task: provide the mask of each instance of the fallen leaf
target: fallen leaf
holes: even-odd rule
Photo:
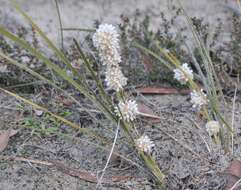
[[[45,166],[55,167],[57,170],[62,172],[66,174],[89,182],[96,183],[98,182],[98,180],[97,176],[90,172],[84,170],[74,169],[64,165],[63,163],[56,161],[45,161],[33,159],[30,159],[22,157],[5,156],[1,156],[0,154],[0,161],[1,159],[6,160],[12,160],[16,161],[25,162],[36,164],[47,165]],[[123,181],[127,181],[133,179],[137,179],[133,176],[111,176],[113,177],[108,177],[108,179],[104,179],[103,182],[104,183],[110,183]]]
[[[143,62],[144,68],[147,73],[151,71],[152,70],[154,65],[153,64],[151,58],[148,56],[144,55],[143,58]]]
[[[238,160],[234,160],[234,162],[233,160],[228,168],[227,172],[232,175],[237,177],[241,178],[241,162]]]
[[[93,174],[89,172],[70,168],[63,165],[63,164],[59,162],[55,162],[53,163],[56,168],[66,174],[74,177],[77,177],[86,181],[94,183],[97,183],[97,177]]]
[[[159,123],[161,120],[161,118],[155,115],[155,114],[152,109],[147,106],[146,105],[142,103],[138,103],[138,110],[140,113],[139,115],[143,116],[149,119],[147,120],[153,123]]]
[[[114,182],[127,181],[129,181],[135,178],[134,176],[114,176],[116,177],[111,177],[111,181]]]
[[[10,132],[10,137],[11,137],[17,134],[19,130],[17,130],[11,129]]]
[[[181,89],[179,90],[174,88],[158,87],[145,87],[136,89],[139,93],[144,94],[158,94],[162,95],[171,94],[183,94],[185,95],[190,93],[191,92],[190,89]]]
[[[227,178],[227,184],[225,188],[225,190],[230,190],[236,182],[240,179],[241,179],[241,162],[239,160],[236,160],[232,161],[227,170],[228,177]],[[233,189],[234,190],[241,190],[241,187],[239,186]]]
[[[71,106],[74,102],[73,101],[62,96],[59,96],[56,98],[57,102],[61,103],[65,106]]]
[[[61,171],[66,174],[75,177],[77,177],[81,179],[89,182],[96,183],[98,182],[97,176],[92,173],[83,170],[79,170],[67,167],[62,164],[63,163],[57,162],[53,162],[53,165],[60,171]],[[115,177],[111,177],[108,179],[104,179],[103,182],[104,183],[116,182],[125,181],[135,178],[132,176],[113,176]]]
[[[1,152],[7,147],[10,137],[11,137],[17,134],[17,132],[19,131],[10,129],[8,130],[2,131],[0,135],[0,152]]]

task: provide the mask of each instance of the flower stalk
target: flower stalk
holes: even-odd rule
[[[140,157],[153,175],[157,184],[161,184],[160,189],[163,189],[163,185],[164,175],[160,170],[158,165],[154,159],[150,154],[154,145],[150,139],[146,135],[139,137],[136,141],[135,138],[136,134],[133,133],[130,124],[133,123],[139,113],[137,104],[135,100],[130,99],[126,99],[123,88],[127,83],[127,78],[123,74],[119,65],[121,58],[119,54],[119,36],[113,25],[104,24],[100,25],[93,36],[93,42],[98,51],[103,64],[106,68],[106,76],[105,83],[106,81],[107,90],[114,90],[116,93],[116,97],[119,103],[115,106],[114,111],[117,119],[121,121],[120,125],[123,129],[131,144],[137,151]]]

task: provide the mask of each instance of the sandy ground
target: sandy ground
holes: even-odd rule
[[[164,12],[168,19],[173,13],[171,10],[172,5],[175,4],[175,0],[112,0],[61,0],[59,4],[63,28],[93,28],[94,22],[96,20],[109,23],[116,25],[120,23],[120,15],[125,15],[131,18],[134,16],[136,10],[138,9],[142,15],[149,15],[151,19],[151,26],[154,30],[158,28],[161,22],[160,13]],[[48,35],[53,41],[60,43],[60,34],[58,18],[54,0],[18,0],[18,2],[21,6]],[[182,2],[187,11],[190,16],[202,17],[214,28],[217,23],[216,21],[219,17],[225,20],[228,14],[224,6],[225,0],[186,0]],[[13,9],[7,0],[0,0],[1,7],[0,8],[0,24],[13,28],[17,25],[24,25],[26,24],[21,17]],[[64,31],[64,38],[73,37],[81,38],[81,34],[77,32]],[[228,36],[224,33],[222,40],[228,40]],[[178,21],[176,24],[177,28],[184,23]],[[229,0],[229,4],[232,4],[233,0]],[[68,40],[64,43],[68,45]],[[229,28],[227,23],[226,30]]]
[[[232,158],[239,157],[241,148],[240,137],[240,104],[236,108],[235,127],[237,131],[235,138],[235,150],[234,155],[225,155],[221,149],[213,144],[206,131],[201,127],[194,126],[193,121],[201,126],[205,126],[198,114],[193,111],[187,96],[169,96],[137,97],[151,107],[163,119],[160,123],[153,125],[143,120],[138,120],[141,132],[148,134],[154,141],[156,145],[153,154],[162,169],[167,176],[166,181],[167,189],[174,190],[186,189],[201,190],[223,190],[226,182],[224,172]],[[62,125],[60,131],[74,138],[75,140],[62,139],[57,136],[41,135],[32,128],[26,130],[22,122],[27,116],[35,117],[32,112],[24,113],[15,108],[20,103],[0,92],[0,129],[6,129],[10,127],[20,129],[19,133],[11,140],[8,147],[0,156],[25,157],[32,159],[60,162],[69,167],[87,171],[94,174],[98,173],[104,166],[108,152],[82,141],[91,139],[77,134],[74,130]],[[147,14],[151,16],[151,25],[153,29],[158,29],[160,10],[170,15],[171,4],[165,0],[119,0],[113,1],[95,0],[62,0],[60,4],[61,17],[64,27],[71,27],[92,28],[94,20],[98,19],[102,22],[108,22],[117,25],[120,20],[119,15],[124,14],[132,18],[138,8],[143,15]],[[71,176],[56,168],[25,162],[1,161],[0,160],[0,190],[81,190],[94,189],[96,185]],[[107,178],[114,176],[130,176],[134,178],[114,183],[109,183],[104,185],[103,189],[119,190],[123,189],[138,190],[153,190],[152,183],[144,171],[130,163],[118,158],[113,161],[107,171]],[[18,0],[22,7],[57,44],[60,40],[59,27],[54,1],[44,0]],[[215,27],[217,17],[226,20],[227,13],[223,7],[224,1],[218,0],[185,0],[184,5],[190,15],[202,16]],[[0,24],[14,30],[16,26],[27,25],[11,7],[8,0],[0,0]],[[71,117],[76,123],[81,122],[85,128],[93,128],[98,131],[104,133],[96,124],[87,122],[86,117],[74,111]],[[141,165],[135,158],[132,151],[123,142],[121,138],[117,146],[117,150]],[[73,36],[81,38],[82,34],[65,32],[65,44],[68,45],[69,38]],[[93,139],[92,143],[101,144],[97,140]],[[224,30],[224,41],[227,40]],[[52,99],[48,99],[48,103],[52,103]],[[108,137],[113,137],[111,132]],[[35,118],[39,121],[43,118]],[[107,146],[108,151],[111,146]]]
[[[235,148],[234,155],[224,154],[221,148],[213,144],[203,126],[204,124],[201,119],[192,109],[187,96],[165,95],[167,96],[154,96],[138,97],[138,100],[145,101],[145,104],[153,108],[156,113],[162,118],[161,122],[154,125],[142,119],[138,121],[139,131],[149,135],[156,145],[153,154],[163,172],[167,175],[166,180],[167,190],[174,190],[186,189],[199,190],[219,190],[224,189],[226,181],[225,171],[229,164],[231,159],[235,157],[239,157],[241,148],[239,140],[239,136],[241,129],[238,124],[240,121],[240,103],[236,106],[235,127],[237,134],[234,141]],[[95,175],[104,167],[108,151],[104,151],[86,142],[88,140],[93,143],[102,144],[98,140],[76,135],[74,130],[65,127],[60,129],[62,133],[70,135],[75,141],[67,139],[62,139],[58,136],[41,135],[32,128],[28,129],[19,122],[25,118],[20,111],[15,111],[17,101],[1,93],[0,126],[1,129],[14,128],[20,130],[18,134],[12,138],[7,148],[1,155],[15,157],[22,157],[35,160],[61,163],[68,167],[77,169],[81,171],[86,171]],[[1,170],[0,175],[0,189],[3,190],[66,190],[81,190],[94,189],[96,184],[87,182],[65,173],[65,171],[56,167],[52,167],[41,164],[34,164],[29,162],[7,161],[0,161]],[[131,163],[117,157],[113,157],[106,173],[107,180],[114,176],[123,177],[127,176],[132,178],[124,179],[118,182],[103,184],[103,189],[109,190],[149,190],[153,189],[147,175],[140,167],[136,167]],[[120,137],[117,144],[116,151],[126,156],[141,165],[135,158],[132,151],[123,142],[122,136]],[[93,124],[87,124],[85,128],[95,128],[100,132],[102,131]],[[72,117],[76,119],[76,113]],[[85,118],[80,116],[80,120]],[[195,126],[195,122],[199,127]]]

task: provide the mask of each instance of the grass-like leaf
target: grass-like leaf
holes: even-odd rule
[[[78,74],[77,70],[73,68],[71,64],[63,52],[56,47],[53,43],[46,35],[30,17],[24,12],[16,2],[17,1],[12,0],[12,3],[15,8],[30,24],[36,31],[39,36],[43,39],[46,44],[53,52],[59,59],[61,61],[67,66],[67,68],[71,70],[74,75],[74,76],[78,77],[79,80],[84,83],[85,82],[81,75]],[[61,30],[62,32],[62,29]]]
[[[14,93],[0,87],[0,90],[11,96],[12,96],[19,100],[32,106],[36,109],[41,110],[46,113],[47,113],[58,120],[64,123],[73,128],[74,128],[83,133],[85,133],[92,137],[94,137],[101,140],[101,141],[105,143],[109,143],[109,141],[102,136],[93,131],[89,130],[90,129],[83,128],[72,122],[56,114],[55,114],[48,110],[48,109],[36,104],[30,100],[24,98]]]
[[[95,93],[89,86],[82,76],[79,76],[80,82],[76,81],[66,73],[66,70],[62,69],[59,65],[55,64],[42,53],[37,49],[33,47],[24,40],[20,38],[8,31],[4,28],[0,26],[0,34],[9,39],[21,47],[25,49],[41,61],[50,69],[56,73],[59,77],[66,81],[82,94],[90,101],[113,123],[118,123],[119,119],[116,115],[113,110],[114,104],[108,98],[108,96],[103,87],[101,82],[98,78],[91,66],[89,61],[83,52],[78,45],[78,44],[75,40],[75,44],[79,52],[80,57],[82,58],[87,69],[90,73],[92,77],[96,82],[97,86],[101,93],[101,97],[95,94]],[[29,16],[22,11],[15,1],[14,3],[13,3],[15,7],[28,21],[31,25],[37,32],[47,45],[55,54],[66,66],[72,70],[74,75],[78,75],[77,70],[73,68],[63,52],[56,47],[32,20]],[[2,88],[0,88],[4,92],[36,108],[44,111],[49,114],[53,117],[75,128],[79,129],[79,126],[69,121],[64,118],[53,113],[47,109],[43,107],[36,104],[35,103],[7,90]],[[158,184],[162,184],[164,176],[160,170],[157,164],[154,159],[150,159],[150,156],[144,154],[141,156],[139,156],[145,163],[150,172],[155,176],[155,180]],[[136,148],[135,141],[136,134],[134,132],[132,135],[132,129],[129,124],[122,120],[121,119],[120,125],[125,132],[126,136],[129,141],[130,145]],[[33,75],[50,84],[56,87],[56,84],[50,80],[30,70],[26,67],[20,67]],[[6,55],[2,54],[2,58],[3,57],[18,67],[20,65],[14,62]],[[124,92],[120,93],[122,100],[124,97]],[[117,93],[117,98],[119,98],[118,95]]]

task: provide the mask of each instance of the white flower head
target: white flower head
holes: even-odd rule
[[[206,95],[203,91],[203,89],[199,90],[201,91],[195,91],[195,90],[191,92],[191,103],[192,103],[194,108],[200,108],[204,105],[206,105],[208,101]]]
[[[207,122],[205,128],[206,126],[206,129],[210,136],[215,136],[219,133],[220,129],[220,126],[218,121],[216,121],[212,120],[212,121]]]
[[[185,63],[180,67],[183,69],[176,69],[172,70],[174,71],[174,78],[180,82],[182,84],[186,84],[186,83],[190,77],[190,79],[193,79],[193,72],[191,68],[189,67],[187,63]],[[184,73],[185,71],[185,75]]]
[[[117,108],[117,105],[115,108],[115,112],[117,116],[121,118],[122,116],[124,120],[128,122],[133,121],[135,119],[139,112],[138,110],[138,106],[135,100],[129,100],[125,102],[124,101],[120,101]]]
[[[115,66],[108,66],[105,74],[106,78],[105,79],[105,81],[108,89],[116,90],[114,91],[118,92],[123,89],[123,88],[127,83],[127,79],[123,74],[119,66],[117,65]]]
[[[93,45],[98,49],[101,60],[104,66],[105,65],[115,65],[121,62],[121,57],[119,53],[118,52],[120,48],[119,45],[119,35],[116,29],[113,25],[107,24],[101,24],[94,34],[92,39],[93,41]]]
[[[152,150],[152,149],[155,145],[154,144],[147,135],[142,135],[140,138],[135,141],[136,145],[139,150],[144,152],[148,154],[150,154]]]

